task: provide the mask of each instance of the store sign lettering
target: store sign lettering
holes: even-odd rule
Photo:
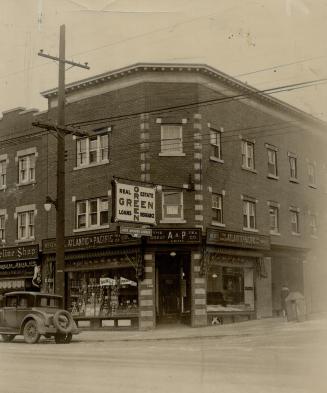
[[[229,231],[217,230],[213,230],[209,229],[207,232],[207,244],[224,245],[234,247],[239,247],[257,249],[263,249],[267,250],[270,249],[270,240],[268,236],[259,235],[253,234],[249,234]]]
[[[152,229],[152,235],[147,242],[152,243],[161,243],[163,242],[176,244],[177,243],[200,243],[201,239],[201,233],[200,229],[185,229],[181,230],[173,229]]]
[[[0,263],[0,271],[2,271],[14,269],[23,269],[30,268],[35,266],[35,261],[18,261],[16,262]]]
[[[38,258],[38,254],[39,250],[38,245],[32,245],[28,246],[22,246],[18,247],[4,248],[0,249],[0,262],[2,261],[6,261],[24,259],[24,260],[29,259],[34,259]]]

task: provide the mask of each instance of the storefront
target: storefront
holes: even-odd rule
[[[138,283],[137,272],[141,257],[140,240],[133,239],[126,235],[121,235],[116,232],[107,232],[88,235],[73,236],[65,238],[65,268],[66,308],[70,311],[80,327],[91,328],[108,327],[106,328],[127,327],[138,327]],[[55,239],[48,239],[43,242],[44,261],[43,266],[43,284],[47,291],[53,291],[54,286],[55,258]]]
[[[269,274],[266,264],[264,251],[269,250],[270,246],[269,237],[253,234],[248,234],[229,231],[208,229],[202,268],[203,274],[206,280],[207,294],[207,315],[209,324],[232,322],[256,318],[258,305],[257,300],[259,287],[257,284],[259,280],[266,280]]]
[[[39,291],[39,288],[37,280],[37,275],[39,268],[39,245],[25,245],[27,246],[11,247],[0,249],[0,296],[7,292],[20,290],[33,291]],[[35,280],[32,280],[34,276]]]

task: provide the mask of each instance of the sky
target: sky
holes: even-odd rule
[[[0,73],[0,113],[18,107],[46,109],[48,104],[39,92],[58,86],[58,66],[54,61],[38,56],[39,49],[54,56],[58,55],[60,24],[66,24],[66,58],[81,63],[88,62],[90,70],[73,67],[66,71],[67,83],[140,62],[197,63],[207,64],[261,90],[296,83],[327,78],[327,0],[110,0],[0,0],[0,46],[1,50]],[[327,79],[314,86],[273,95],[327,122]]]

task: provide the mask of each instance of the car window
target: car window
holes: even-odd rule
[[[41,296],[37,298],[37,302],[38,306],[43,307],[48,307],[59,308],[60,306],[60,299],[58,298],[42,296]]]
[[[17,297],[15,296],[9,296],[11,297],[7,297],[6,302],[6,306],[9,307],[17,307]]]
[[[18,307],[25,308],[27,308],[28,304],[28,297],[26,296],[20,296],[19,299],[18,303]]]

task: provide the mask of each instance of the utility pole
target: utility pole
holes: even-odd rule
[[[65,274],[64,270],[65,264],[65,248],[64,239],[65,233],[65,134],[75,134],[79,136],[88,136],[79,130],[75,130],[71,127],[65,127],[65,66],[68,64],[82,68],[89,69],[87,63],[83,64],[73,62],[65,59],[65,25],[60,25],[59,57],[53,56],[43,53],[42,49],[37,55],[45,57],[59,62],[58,100],[57,113],[57,125],[36,122],[32,125],[57,132],[57,193],[56,200],[52,202],[56,208],[56,255],[55,278],[55,292],[63,297],[65,305]]]

